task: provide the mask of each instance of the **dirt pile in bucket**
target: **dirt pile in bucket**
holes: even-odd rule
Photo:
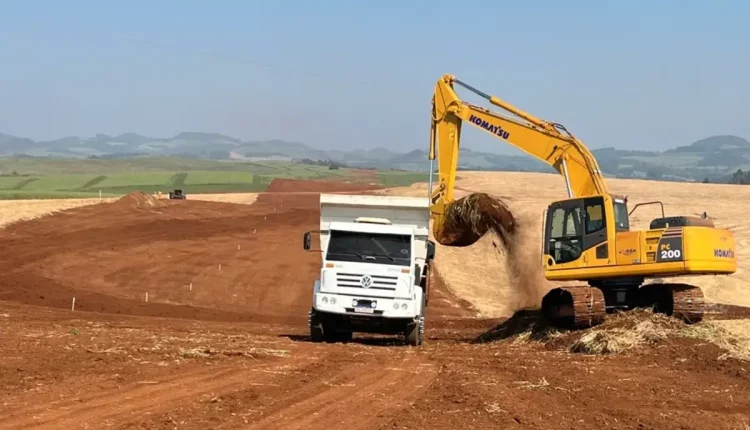
[[[508,291],[505,299],[510,310],[538,306],[547,288],[539,262],[541,257],[538,249],[528,235],[522,234],[522,226],[505,203],[485,193],[474,193],[455,201],[446,207],[442,228],[438,228],[433,232],[436,240],[442,245],[453,247],[470,247],[486,235],[492,235],[494,251],[503,255],[510,285],[504,286]],[[495,286],[496,279],[487,279],[488,287]]]
[[[511,248],[517,229],[516,221],[513,215],[505,203],[492,197],[485,193],[474,193],[455,201],[446,207],[442,229],[435,233],[436,240],[443,245],[464,247],[472,245],[488,232],[494,232],[502,241],[505,247]]]

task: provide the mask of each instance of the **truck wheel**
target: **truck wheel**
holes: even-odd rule
[[[424,316],[426,303],[426,299],[423,295],[422,302],[422,308],[419,317],[417,321],[408,323],[404,334],[405,336],[406,343],[413,346],[419,346],[423,344],[424,328]]]
[[[315,325],[310,328],[310,337],[312,342],[320,342],[324,340],[324,334],[322,329],[319,325]]]
[[[423,341],[423,320],[421,317],[418,323],[408,323],[405,332],[405,339],[407,344],[413,346],[418,346],[422,345]]]
[[[425,298],[424,306],[427,306],[429,302],[430,292],[431,280],[430,275],[431,277],[431,265],[428,263],[425,268],[425,272],[422,277],[420,281],[420,285],[423,290],[423,294]]]
[[[313,310],[310,310],[308,317],[308,322],[310,333],[310,338],[312,342],[320,342],[324,340],[324,334],[322,326],[313,313]]]

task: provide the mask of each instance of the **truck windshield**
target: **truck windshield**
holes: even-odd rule
[[[338,261],[359,262],[396,265],[410,267],[411,259],[411,237],[407,235],[364,233],[357,232],[339,231],[331,231],[326,257],[327,261]]]

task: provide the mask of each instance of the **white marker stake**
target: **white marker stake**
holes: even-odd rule
[[[73,297],[72,302],[71,311],[74,311],[75,307],[75,297]]]
[[[221,271],[221,264],[219,264],[218,270]]]
[[[145,301],[148,302],[148,292],[146,292],[145,295]]]
[[[240,246],[238,243],[237,249],[240,250]]]
[[[193,287],[192,281],[189,286],[189,291],[192,291],[192,285]]]

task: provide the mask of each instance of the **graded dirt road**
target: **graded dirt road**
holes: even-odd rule
[[[0,428],[131,428],[135,429],[278,428],[444,429],[463,428],[745,428],[750,425],[750,366],[701,339],[669,338],[622,355],[606,356],[568,353],[565,335],[552,342],[526,342],[517,332],[538,335],[522,320],[479,319],[473,306],[452,294],[438,277],[427,315],[426,344],[420,348],[405,347],[392,337],[356,336],[351,344],[314,344],[307,340],[306,316],[320,255],[302,251],[302,232],[318,227],[318,190],[346,191],[367,186],[286,183],[278,183],[250,205],[202,201],[155,201],[137,196],[112,203],[81,207],[9,226],[0,232],[0,388]]]

